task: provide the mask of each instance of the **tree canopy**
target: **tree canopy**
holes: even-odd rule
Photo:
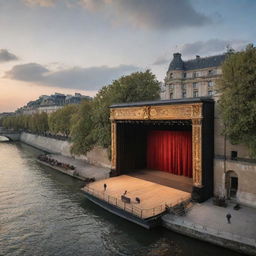
[[[67,105],[61,108],[49,115],[49,128],[50,132],[54,134],[58,134],[58,133],[66,136],[70,136],[69,135],[71,131],[72,121],[72,117],[78,110],[78,105],[72,104],[68,105]]]
[[[224,133],[233,144],[244,143],[249,147],[253,157],[256,157],[256,48],[249,44],[245,50],[240,52],[231,52],[228,56],[222,67],[223,74],[221,80],[220,78],[218,86],[221,93],[219,102],[220,114],[224,123]]]
[[[144,72],[138,72],[122,77],[111,84],[102,88],[96,95],[91,103],[92,107],[82,111],[84,114],[79,116],[81,124],[85,122],[85,120],[92,122],[92,126],[88,125],[82,129],[73,130],[72,135],[73,139],[75,135],[83,137],[85,140],[93,145],[99,145],[106,148],[110,148],[111,140],[111,130],[109,117],[110,113],[109,106],[117,103],[134,102],[152,100],[159,99],[160,87],[155,75],[151,71],[147,70]],[[84,148],[84,141],[82,138],[79,140],[74,140],[73,148],[80,149]],[[81,103],[80,108],[84,107]],[[77,154],[80,151],[75,150]],[[88,110],[87,114],[88,118],[85,113]],[[84,153],[82,149],[81,153]]]

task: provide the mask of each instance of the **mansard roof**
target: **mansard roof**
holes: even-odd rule
[[[173,55],[173,59],[170,64],[169,67],[168,71],[182,70],[185,71],[200,69],[213,67],[217,67],[221,65],[224,61],[226,57],[226,54],[217,55],[208,57],[204,57],[202,58],[199,56],[198,56],[194,59],[186,61],[184,61],[181,59],[181,55],[180,53],[176,53]]]

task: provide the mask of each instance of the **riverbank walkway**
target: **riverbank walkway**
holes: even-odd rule
[[[184,234],[197,238],[210,242],[234,249],[238,249],[235,247],[240,247],[241,251],[249,253],[251,255],[256,255],[256,209],[254,208],[243,206],[238,210],[234,210],[235,203],[230,202],[226,208],[213,205],[212,199],[200,204],[195,204],[189,212],[184,216],[177,216],[172,214],[168,214],[162,217],[164,226]],[[231,225],[227,221],[226,216],[229,212],[231,215]],[[228,244],[231,240],[233,243]]]
[[[68,173],[66,174],[76,177],[81,177],[81,179],[91,179],[95,178],[95,180],[99,180],[108,178],[110,173],[110,169],[96,166],[92,165],[88,163],[84,160],[81,160],[66,156],[55,154],[47,154],[47,156],[62,163],[67,163],[74,166],[75,170]],[[57,169],[59,168],[52,167],[52,168]]]

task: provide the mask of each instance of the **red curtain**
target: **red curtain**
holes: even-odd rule
[[[159,170],[169,172],[177,175],[181,175],[189,177],[192,177],[192,135],[191,131],[169,131],[153,130],[148,133],[147,142],[147,168]]]

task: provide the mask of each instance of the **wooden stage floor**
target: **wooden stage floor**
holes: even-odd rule
[[[144,219],[157,215],[165,211],[165,205],[174,206],[183,201],[190,200],[191,194],[186,192],[162,185],[141,179],[126,175],[122,175],[120,176],[114,177],[94,182],[89,184],[83,188],[83,190],[105,201],[137,216]],[[124,203],[121,199],[121,197],[127,190],[126,197],[131,198],[131,203]],[[140,203],[137,203],[135,199],[136,197],[140,198]],[[108,185],[105,192],[104,190],[104,184]]]
[[[188,178],[188,177],[171,174],[170,173],[157,170],[145,169],[139,169],[141,170],[130,171],[124,174],[149,181],[162,185],[170,187],[190,193],[192,192],[193,182],[192,178]]]

